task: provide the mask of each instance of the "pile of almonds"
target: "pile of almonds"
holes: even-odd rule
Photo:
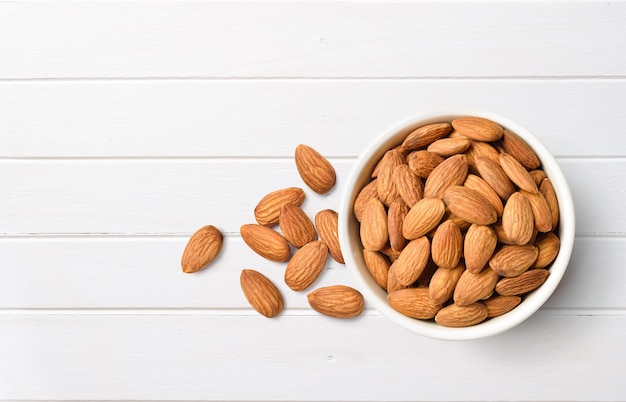
[[[409,133],[400,145],[387,151],[374,167],[370,181],[362,188],[354,203],[354,214],[359,222],[364,261],[373,278],[387,292],[389,305],[406,316],[422,320],[432,320],[445,327],[467,327],[509,312],[521,303],[525,295],[543,284],[549,275],[549,267],[558,254],[560,243],[558,232],[559,209],[555,191],[533,149],[516,134],[487,119],[467,116],[446,122],[424,125]]]
[[[297,187],[289,187],[274,191],[266,195],[259,201],[254,210],[255,223],[241,225],[240,233],[245,243],[257,254],[270,261],[287,263],[284,276],[285,283],[293,291],[304,291],[312,285],[321,273],[329,255],[340,264],[344,263],[338,240],[338,213],[330,209],[321,210],[314,217],[314,223],[301,208],[306,196],[304,189]],[[307,295],[308,304],[317,312],[337,318],[348,318],[360,315],[364,308],[364,301],[361,293],[350,287],[342,285],[334,285],[316,289]],[[242,269],[240,276],[240,286],[249,304],[259,313],[267,317],[275,317],[284,310],[284,300],[277,286],[261,273],[252,269]],[[326,194],[334,187],[336,180],[335,170],[326,158],[309,146],[301,144],[295,149],[295,163],[301,178],[310,189],[319,194]],[[216,227],[209,225],[200,229],[191,236],[184,250],[181,263],[183,272],[190,273],[202,270],[218,256],[223,244],[223,236]]]

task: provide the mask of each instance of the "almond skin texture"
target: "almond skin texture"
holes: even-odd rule
[[[404,237],[410,240],[416,239],[425,235],[428,233],[438,225],[445,213],[445,206],[444,201],[438,198],[424,198],[414,205],[409,211],[404,219],[403,230]]]
[[[403,235],[403,226],[404,220],[409,210],[409,208],[401,198],[397,198],[389,207],[388,212],[388,227],[390,248],[400,252],[405,246],[408,240]]]
[[[476,157],[476,167],[482,179],[490,185],[502,200],[507,200],[511,194],[515,193],[515,187],[499,164],[499,163],[484,157]]]
[[[429,151],[445,157],[461,153],[466,151],[469,147],[471,143],[469,139],[462,137],[457,137],[455,138],[443,138],[436,141],[430,144],[427,149]]]
[[[552,230],[552,217],[550,208],[544,196],[540,192],[534,193],[529,193],[525,191],[520,191],[530,203],[534,218],[535,229],[540,232],[545,233]]]
[[[280,211],[283,205],[290,203],[299,207],[304,202],[305,198],[305,193],[301,188],[295,187],[290,187],[271,192],[261,199],[255,208],[254,213],[257,223],[264,226],[271,226],[279,223],[279,219]]]
[[[397,290],[398,290],[410,287],[408,286],[402,285],[398,280],[396,274],[396,266],[394,261],[390,266],[389,269],[388,273],[386,289],[388,293],[391,293]]]
[[[388,276],[390,265],[391,265],[389,259],[380,252],[371,251],[363,249],[363,255],[366,266],[368,270],[376,282],[382,289],[387,290]]]
[[[243,292],[250,305],[259,313],[266,317],[271,318],[276,316],[281,313],[284,307],[284,301],[282,296],[274,284],[266,277],[257,271],[249,269],[243,269],[240,275],[240,285]]]
[[[279,220],[279,225],[283,235],[292,246],[299,248],[317,239],[317,234],[314,226],[311,220],[301,208],[293,204],[285,204],[281,209]]]
[[[334,285],[317,289],[307,295],[308,303],[315,311],[328,316],[339,318],[351,318],[360,315],[364,309],[364,299],[360,292],[350,287],[342,285]]]
[[[426,150],[418,150],[410,153],[407,157],[407,162],[409,167],[414,174],[419,177],[424,179],[428,178],[431,172],[440,164],[444,161],[444,158],[437,154]]]
[[[494,252],[497,244],[497,237],[494,230],[489,226],[472,224],[465,235],[464,242],[464,253],[466,269],[472,273],[475,274],[479,273],[487,264]]]
[[[320,239],[325,242],[332,258],[337,262],[341,264],[345,264],[338,238],[338,213],[335,211],[328,208],[317,213],[315,217],[315,225],[319,234]]]
[[[402,147],[409,150],[415,150],[426,147],[430,144],[439,139],[444,137],[452,132],[453,128],[449,123],[445,122],[441,123],[436,123],[423,126],[418,128],[409,134],[402,143]]]
[[[531,205],[523,194],[516,192],[510,196],[505,205],[502,217],[502,226],[504,233],[511,244],[518,245],[525,245],[531,240],[534,230],[534,217]]]
[[[484,142],[476,141],[472,141],[470,146],[466,153],[468,160],[469,169],[473,173],[477,173],[478,171],[476,162],[477,158],[482,157],[486,158],[496,163],[499,163],[499,154],[498,150],[488,143]]]
[[[503,129],[496,123],[484,118],[472,116],[458,118],[452,121],[452,125],[456,131],[457,131],[462,135],[470,139],[478,141],[489,142],[499,140],[503,135]]]
[[[326,245],[323,241],[317,240],[307,244],[295,253],[288,263],[284,275],[284,279],[289,288],[295,291],[301,291],[307,289],[317,278],[321,272],[325,264],[328,254],[328,249]]]
[[[358,221],[360,222],[362,218],[362,214],[366,204],[372,198],[378,198],[377,185],[377,179],[373,179],[373,180],[363,187],[357,196],[354,203],[354,214]]]
[[[278,262],[283,262],[289,259],[291,251],[288,242],[282,235],[270,228],[255,224],[246,224],[241,226],[240,233],[245,243],[255,252],[261,256],[271,261]]]
[[[441,303],[435,303],[429,296],[429,288],[405,288],[389,293],[387,298],[390,306],[397,311],[406,316],[417,319],[423,319],[425,320],[433,318],[442,307]]]
[[[502,215],[504,206],[499,196],[492,187],[488,184],[481,178],[473,174],[468,174],[468,175],[463,185],[466,187],[479,193],[491,203],[496,211],[497,217]]]
[[[533,269],[527,271],[516,277],[510,278],[504,278],[498,281],[495,288],[496,292],[501,295],[506,296],[522,295],[531,291],[542,285],[549,276],[549,272],[545,269]]]
[[[181,261],[182,271],[185,273],[194,273],[203,269],[217,257],[223,245],[223,237],[221,232],[215,227],[211,225],[207,225],[196,231],[190,238],[184,250]]]
[[[473,274],[465,269],[458,282],[453,295],[454,302],[459,305],[468,305],[487,297],[492,293],[498,281],[499,277],[492,269],[485,269],[477,274]]]
[[[379,166],[377,178],[377,188],[378,198],[382,201],[385,206],[389,206],[399,195],[399,194],[396,188],[395,177],[395,170],[404,163],[404,159],[400,151],[396,149],[393,149],[386,152],[378,166]]]
[[[519,275],[524,272],[534,264],[538,255],[538,249],[532,245],[517,246],[505,245],[497,251],[489,261],[489,266],[499,275],[505,277],[514,277]]]
[[[463,186],[456,185],[447,189],[444,195],[444,201],[448,209],[454,214],[463,220],[470,223],[482,225],[488,225],[497,222],[497,212],[490,202],[478,192]]]
[[[411,207],[423,198],[424,185],[421,179],[412,172],[408,165],[404,164],[397,167],[394,172],[394,179],[396,191],[400,196],[407,206]]]
[[[487,318],[491,318],[499,316],[504,314],[510,311],[514,308],[521,303],[521,297],[517,296],[504,296],[498,295],[492,297],[488,299],[483,302],[487,308],[488,313]]]
[[[552,263],[558,254],[560,247],[560,240],[554,233],[550,232],[549,233],[541,234],[538,236],[534,243],[538,250],[538,255],[537,259],[531,268],[536,268],[540,269],[546,267]]]
[[[426,266],[430,256],[430,242],[427,237],[424,236],[417,239],[410,241],[400,254],[398,258],[394,263],[395,269],[395,276],[399,283],[405,286],[408,286],[414,283],[418,278]]]
[[[457,266],[461,257],[463,242],[463,237],[458,226],[450,220],[448,220],[439,225],[432,239],[431,246],[431,256],[436,265],[440,268],[447,269],[451,269]]]
[[[365,249],[372,251],[377,251],[382,249],[388,241],[388,220],[385,208],[379,199],[370,199],[364,210],[360,228],[360,235],[362,243]]]
[[[538,189],[533,178],[525,168],[512,156],[506,153],[501,153],[499,156],[499,163],[503,170],[512,182],[522,190],[532,193],[538,193]]]
[[[542,170],[537,169],[529,171],[529,173],[535,182],[538,187],[539,187],[541,183],[547,176],[545,172]]]
[[[488,315],[487,307],[482,303],[477,302],[464,306],[453,304],[449,305],[440,310],[435,317],[435,321],[441,326],[456,328],[472,326],[478,324],[486,319]]]
[[[311,147],[303,144],[296,146],[295,155],[295,161],[297,169],[303,181],[315,192],[319,194],[324,194],[331,190],[336,181],[336,174],[334,169],[330,162],[317,151]]]
[[[424,198],[430,197],[442,198],[446,190],[451,186],[463,184],[467,176],[468,168],[467,159],[464,154],[459,154],[448,158],[434,169],[429,176],[425,183],[424,190]]]
[[[535,153],[529,145],[516,134],[508,130],[504,130],[501,144],[503,149],[517,160],[528,170],[532,170],[537,169],[540,165],[539,159]]]
[[[438,268],[433,275],[429,284],[429,297],[436,303],[442,304],[449,300],[452,296],[459,279],[465,269],[462,263],[459,263],[456,267],[449,269]]]
[[[551,212],[552,220],[552,227],[557,228],[558,226],[560,211],[557,198],[556,193],[550,179],[546,178],[541,182],[540,187],[540,191],[544,197],[548,205]]]

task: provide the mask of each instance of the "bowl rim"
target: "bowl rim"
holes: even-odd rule
[[[575,216],[573,199],[567,181],[554,157],[539,139],[527,129],[516,122],[498,113],[483,109],[464,107],[450,108],[426,111],[408,116],[384,130],[361,153],[350,171],[340,199],[338,230],[339,241],[344,255],[345,265],[355,280],[367,303],[372,305],[381,314],[407,330],[435,339],[448,340],[471,340],[495,335],[506,331],[520,324],[532,315],[546,302],[556,289],[568,266],[574,244],[575,228]],[[352,240],[360,243],[359,239],[354,240],[349,234],[358,226],[353,213],[353,202],[360,189],[367,181],[364,170],[370,171],[374,163],[388,150],[411,131],[422,125],[438,122],[449,121],[460,116],[476,116],[490,119],[520,136],[535,152],[541,161],[542,167],[554,187],[560,209],[559,226],[560,250],[550,269],[550,275],[541,287],[532,292],[511,312],[470,327],[456,328],[443,327],[431,321],[416,320],[403,315],[395,310],[387,303],[385,291],[377,285],[365,267],[361,249],[352,246]]]

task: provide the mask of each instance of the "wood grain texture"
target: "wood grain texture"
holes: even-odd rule
[[[147,309],[204,309],[206,314],[225,314],[231,309],[250,309],[239,288],[239,273],[244,268],[256,269],[272,280],[283,294],[287,311],[305,315],[314,314],[308,305],[305,292],[292,292],[284,283],[285,263],[272,263],[254,254],[238,236],[226,236],[223,251],[210,267],[194,275],[184,275],[180,269],[180,256],[186,242],[186,237],[140,237],[122,236],[62,237],[47,237],[0,239],[0,251],[3,266],[13,268],[0,271],[0,311],[19,309]],[[577,238],[570,264],[560,286],[545,305],[546,309],[566,309],[570,311],[597,309],[599,313],[626,308],[626,296],[622,290],[626,275],[621,263],[626,257],[626,238],[584,236]],[[310,289],[337,284],[357,286],[346,267],[329,258],[322,273]]]
[[[318,401],[354,400],[371,401],[441,401],[458,400],[460,388],[466,401],[504,400],[610,400],[626,392],[622,371],[614,369],[626,363],[623,334],[626,329],[626,316],[565,316],[539,313],[513,330],[498,336],[477,341],[451,342],[430,340],[393,326],[382,316],[361,317],[355,320],[339,320],[321,316],[309,317],[282,316],[273,320],[262,317],[168,316],[52,316],[46,315],[0,316],[0,342],[3,346],[3,363],[0,367],[0,399],[25,399],[82,400],[93,399],[96,389],[101,400],[295,400]],[[488,368],[490,375],[475,367]],[[454,378],[455,387],[450,386],[449,378]],[[384,347],[384,353],[375,352]]]
[[[234,80],[151,80],[4,82],[0,87],[0,120],[5,133],[0,150],[0,157],[119,157],[292,156],[297,143],[311,144],[325,155],[337,157],[356,156],[380,133],[400,120],[417,113],[460,105],[489,109],[504,114],[529,129],[557,156],[594,156],[621,155],[626,148],[626,138],[621,129],[626,123],[622,110],[626,104],[626,80],[604,81],[543,79],[505,80],[412,79],[371,80]],[[575,140],[592,134],[593,141]]]
[[[626,72],[626,43],[619,39],[625,36],[626,5],[622,3],[585,2],[565,5],[561,2],[440,4],[425,2],[321,2],[307,1],[285,2],[221,2],[169,1],[150,4],[127,1],[0,2],[0,47],[4,54],[0,69],[1,78],[148,77],[380,77],[623,76]]]

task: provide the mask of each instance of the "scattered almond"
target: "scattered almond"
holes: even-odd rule
[[[326,194],[335,185],[336,179],[336,174],[334,169],[328,160],[317,151],[308,145],[301,144],[296,147],[295,154],[295,161],[297,169],[303,181],[315,192],[321,194]]]
[[[307,289],[317,278],[321,272],[325,264],[328,254],[328,249],[325,243],[320,240],[315,240],[305,245],[292,256],[287,265],[284,276],[285,283],[294,291],[301,291]]]
[[[341,264],[345,264],[338,238],[338,213],[331,209],[326,209],[318,212],[315,217],[315,223],[320,239],[325,242],[332,258],[337,262]]]
[[[194,273],[203,269],[217,257],[223,245],[223,235],[217,228],[211,225],[207,225],[196,231],[190,238],[184,250],[181,261],[182,271],[185,273]]]
[[[251,306],[259,313],[266,317],[271,318],[276,316],[281,313],[284,307],[284,303],[283,298],[276,286],[266,277],[262,274],[254,270],[248,269],[241,270],[240,281],[240,285],[245,297]]]
[[[317,234],[314,226],[311,220],[301,208],[293,204],[287,203],[281,209],[279,220],[279,226],[283,235],[292,246],[299,248],[317,239]]]
[[[261,199],[255,208],[254,211],[255,218],[258,224],[265,226],[271,226],[279,223],[279,217],[282,206],[288,203],[299,206],[305,201],[305,193],[300,187],[290,187],[274,191],[268,194]]]
[[[240,233],[245,243],[255,252],[261,256],[271,261],[280,262],[288,260],[291,252],[288,242],[282,235],[270,228],[256,224],[246,224],[241,226]]]
[[[364,309],[364,300],[362,294],[355,289],[342,285],[334,285],[316,289],[307,295],[308,303],[315,311],[328,316],[339,318],[351,318],[360,315]]]

